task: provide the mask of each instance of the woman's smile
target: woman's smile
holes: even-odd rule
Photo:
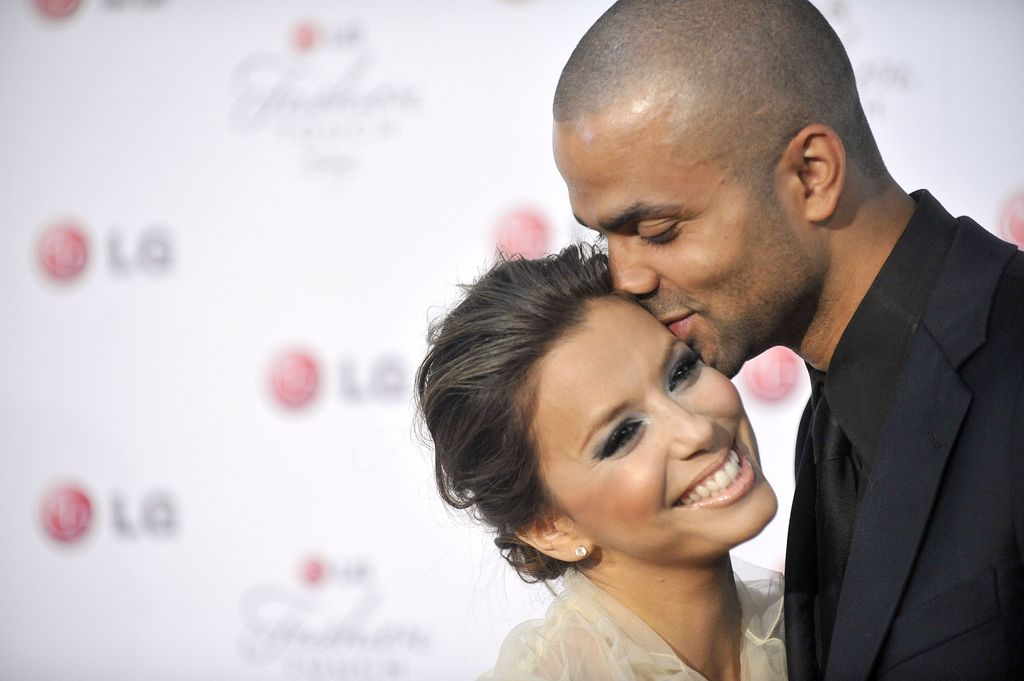
[[[734,449],[730,449],[724,461],[715,466],[705,475],[701,475],[677,500],[673,506],[697,509],[702,508],[716,508],[729,505],[743,498],[752,489],[756,476],[756,472],[748,461]]]

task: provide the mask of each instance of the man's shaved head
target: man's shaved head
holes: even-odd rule
[[[655,96],[670,98],[676,122],[690,139],[704,142],[709,152],[742,176],[764,187],[771,167],[794,134],[809,123],[822,123],[837,131],[845,146],[848,159],[867,177],[883,177],[885,170],[861,106],[851,64],[838,37],[819,12],[806,0],[619,0],[584,35],[563,70],[554,97],[554,119],[560,123],[576,121],[616,106]]]

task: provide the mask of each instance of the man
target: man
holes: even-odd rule
[[[818,11],[802,0],[625,0],[617,3],[586,33],[562,72],[554,100],[554,150],[577,220],[605,236],[616,287],[635,296],[675,334],[694,346],[708,363],[733,376],[746,360],[776,344],[792,348],[807,361],[814,386],[797,441],[797,478],[787,551],[786,632],[792,679],[1024,679],[1024,477],[1024,256],[966,218],[953,219],[927,191],[908,196],[887,172],[862,110],[850,62],[838,38]]]

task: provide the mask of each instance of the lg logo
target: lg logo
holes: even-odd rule
[[[310,403],[316,395],[319,387],[319,368],[315,359],[307,351],[295,350],[281,355],[272,363],[270,374],[270,387],[279,404],[292,410],[303,407]]]
[[[363,30],[357,23],[344,24],[328,27],[314,20],[303,20],[296,24],[291,31],[290,42],[293,49],[298,52],[308,52],[325,45],[342,48],[349,47],[361,41]]]
[[[367,360],[347,356],[340,360],[334,374],[337,378],[337,394],[343,401],[353,404],[386,403],[404,400],[408,395],[411,385],[411,374],[403,357],[395,354],[384,354]],[[308,407],[315,399],[321,390],[323,370],[315,355],[306,349],[295,348],[277,355],[271,362],[269,372],[269,388],[276,402],[287,409],[296,410]]]
[[[742,370],[745,386],[756,397],[764,401],[773,402],[785,399],[792,393],[803,374],[803,362],[792,351],[777,345],[747,362]]]
[[[314,21],[302,21],[293,28],[291,43],[295,50],[302,52],[309,51],[319,42],[322,31],[321,25]]]
[[[103,261],[108,271],[119,278],[134,275],[163,275],[170,271],[174,263],[174,251],[169,231],[161,225],[151,225],[136,231],[131,231],[114,228],[105,235],[106,257]],[[90,239],[84,227],[77,221],[68,220],[56,223],[42,233],[37,244],[37,260],[43,272],[53,281],[63,284],[75,281],[83,275],[91,257]]]
[[[394,355],[384,355],[375,358],[366,363],[350,358],[342,359],[339,368],[339,385],[343,399],[352,403],[377,402],[391,402],[403,399],[408,393],[411,387],[411,376],[402,357]]]
[[[165,228],[159,225],[151,225],[133,235],[127,235],[119,231],[111,231],[107,241],[109,266],[112,273],[118,275],[146,274],[155,275],[163,274],[169,271],[173,265],[173,250],[169,233]]]
[[[169,538],[175,534],[178,526],[177,515],[174,501],[169,493],[162,491],[151,491],[136,499],[121,494],[114,493],[111,498],[111,515],[113,528],[119,537],[129,539],[145,538],[160,539]]]
[[[34,0],[35,7],[45,16],[51,19],[63,19],[68,17],[76,12],[80,4],[80,0]]]
[[[53,280],[59,282],[68,282],[77,278],[85,268],[89,258],[88,238],[80,225],[72,221],[57,223],[45,231],[39,239],[38,248],[38,260],[44,272]]]
[[[369,563],[363,560],[355,559],[338,563],[333,562],[319,555],[312,555],[304,560],[300,565],[299,574],[301,581],[309,586],[319,586],[329,582],[351,585],[365,583],[371,581],[372,569]]]
[[[178,527],[178,515],[173,496],[166,491],[154,490],[138,496],[115,492],[110,494],[110,522],[114,536],[120,539],[165,539],[174,535]],[[90,496],[83,487],[75,484],[65,484],[53,488],[44,496],[41,506],[41,524],[46,535],[58,544],[76,544],[87,536],[96,524],[95,508]]]
[[[495,241],[499,250],[509,255],[519,255],[527,259],[537,258],[547,253],[549,248],[551,227],[548,222],[540,212],[533,209],[525,208],[508,212],[499,219],[495,231]]]
[[[46,18],[54,20],[62,20],[74,15],[81,5],[81,0],[33,0],[36,7]],[[124,9],[132,6],[148,8],[155,8],[163,4],[166,0],[105,0],[105,6],[111,9]]]
[[[79,487],[72,485],[67,485],[51,490],[42,501],[41,516],[43,528],[52,539],[60,543],[74,543],[84,537],[89,529],[93,514],[91,501],[86,493]]]
[[[1000,222],[1000,232],[1006,239],[1015,244],[1020,248],[1024,250],[1024,190],[1007,200],[1003,210]]]

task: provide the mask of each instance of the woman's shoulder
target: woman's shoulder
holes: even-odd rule
[[[544,618],[523,622],[511,630],[501,646],[494,669],[481,677],[479,681],[567,681],[571,679],[607,679],[611,681],[631,681],[635,680],[636,647],[622,628],[604,609],[588,590],[595,588],[577,576],[568,576],[565,581],[565,588],[550,605]]]
[[[783,614],[784,576],[779,572],[755,565],[732,556],[733,569],[736,579],[737,591],[743,612],[745,630],[748,637],[762,641],[774,638],[782,639],[784,632]]]
[[[494,669],[481,677],[478,681],[566,681],[582,679],[606,679],[610,681],[637,681],[641,679],[677,680],[704,678],[683,664],[663,640],[638,617],[580,574],[568,573],[564,580],[564,589],[550,605],[544,618],[521,623],[510,632],[501,646]],[[752,673],[747,679],[785,679],[785,653],[783,639],[782,605],[783,583],[782,574],[734,560],[737,590],[743,611],[745,638],[742,654],[744,667]]]
[[[744,679],[786,679],[787,675],[784,636],[783,606],[784,580],[781,573],[753,565],[733,557],[733,566],[737,591],[743,614],[744,639],[741,654],[741,663]]]

